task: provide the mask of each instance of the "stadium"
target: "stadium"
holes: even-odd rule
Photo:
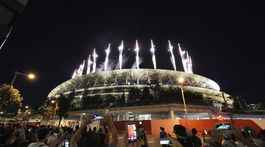
[[[74,93],[75,98],[73,103],[75,108],[71,113],[73,115],[79,116],[89,111],[100,113],[105,108],[109,108],[116,117],[115,120],[138,120],[169,119],[184,118],[184,108],[183,101],[186,101],[187,108],[189,112],[188,116],[191,120],[192,118],[201,119],[214,118],[224,102],[231,106],[233,102],[230,95],[221,91],[219,85],[214,81],[206,77],[195,74],[193,75],[191,59],[187,51],[182,50],[178,43],[178,49],[182,62],[184,71],[177,71],[175,62],[174,49],[169,40],[169,48],[168,49],[173,70],[163,69],[157,69],[156,65],[155,48],[152,41],[150,51],[152,55],[153,69],[144,69],[140,68],[139,55],[139,46],[137,40],[135,47],[135,66],[130,69],[123,69],[123,40],[119,48],[119,55],[118,68],[114,69],[110,69],[110,61],[109,57],[110,49],[110,44],[105,51],[106,52],[105,61],[101,69],[97,68],[96,60],[98,56],[95,49],[92,56],[89,55],[87,62],[84,61],[74,73],[72,78],[55,87],[48,95],[48,99],[56,99],[61,94],[67,96],[71,93]],[[86,66],[86,74],[84,74],[85,64]],[[91,61],[91,57],[93,57],[93,61]]]

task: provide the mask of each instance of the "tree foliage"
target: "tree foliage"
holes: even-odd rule
[[[116,101],[115,97],[111,95],[107,95],[104,101],[104,102],[106,106],[110,106],[111,107],[116,105]]]
[[[161,90],[159,96],[159,101],[163,103],[174,102],[179,102],[177,103],[181,102],[182,98],[181,100],[181,93],[179,89],[171,88],[170,88],[166,90]]]
[[[82,108],[88,108],[92,107],[93,103],[92,100],[90,96],[86,96],[82,98]]]
[[[264,101],[262,102],[258,102],[256,105],[256,110],[265,110],[265,106]]]
[[[17,111],[22,105],[22,101],[23,99],[19,91],[12,86],[7,84],[2,84],[0,87],[0,111],[5,111],[3,112],[10,113],[17,112]]]
[[[116,102],[118,106],[122,106],[125,105],[126,101],[125,102],[126,96],[125,98],[125,93],[123,93],[116,101]]]
[[[133,88],[131,89],[130,90],[128,96],[128,104],[134,104],[139,101],[140,97],[140,93],[141,94],[139,89],[137,88]]]
[[[63,117],[67,117],[68,116],[68,112],[71,106],[72,100],[73,102],[74,97],[68,96],[70,97],[67,97],[62,94],[60,94],[60,95],[57,99],[57,104],[56,102],[57,106],[56,114],[59,118],[59,127],[61,122],[61,121]]]
[[[235,111],[241,111],[242,109],[240,105],[240,101],[239,98],[234,98],[233,101],[234,99],[233,103],[233,107]]]
[[[141,93],[140,102],[145,103],[143,104],[148,104],[152,102],[153,98],[153,97],[150,93],[150,91],[148,87],[145,87]]]
[[[56,114],[56,112],[57,108],[56,103],[52,103],[51,101],[53,100],[49,100],[45,102],[39,109],[39,111],[43,114],[44,118],[49,119],[47,120],[53,119]]]

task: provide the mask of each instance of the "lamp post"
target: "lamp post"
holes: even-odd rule
[[[21,75],[26,77],[31,80],[35,79],[36,76],[32,73],[29,73],[27,74],[16,71],[15,70],[14,75],[10,84],[10,88],[9,91],[10,93],[13,88],[14,83],[18,75]],[[28,106],[24,107],[27,109],[30,107]],[[4,121],[5,123],[5,120]]]
[[[178,79],[178,83],[180,84],[181,93],[184,107],[185,115],[187,123],[187,130],[188,128],[188,114],[186,104],[185,98],[184,94],[183,85],[185,81],[185,79],[181,77],[181,78]]]
[[[12,88],[13,86],[17,76],[20,75],[22,75],[26,77],[31,80],[35,79],[36,76],[32,73],[29,73],[27,74],[16,71],[15,70],[13,78],[10,85],[11,85]]]

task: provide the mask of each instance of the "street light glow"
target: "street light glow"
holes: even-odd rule
[[[31,73],[30,73],[26,76],[31,80],[32,80],[36,78],[35,74]]]
[[[51,100],[51,103],[54,104],[55,102],[55,100]]]

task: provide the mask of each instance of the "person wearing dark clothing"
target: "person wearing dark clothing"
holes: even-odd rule
[[[105,133],[104,133],[102,128],[99,128],[98,134],[99,140],[99,145],[103,147],[105,146],[105,141],[104,143],[105,137]]]
[[[191,130],[192,134],[191,138],[193,145],[193,147],[201,147],[202,145],[201,139],[200,138],[196,136],[197,132],[198,131],[194,128]]]
[[[190,137],[188,137],[186,130],[186,128],[184,126],[180,125],[175,125],[173,128],[173,132],[176,134],[177,140],[183,147],[193,147],[193,145],[192,141]]]
[[[139,143],[141,147],[148,147],[148,144],[146,135],[144,131],[144,127],[141,125],[138,126],[137,137],[137,139],[138,145]]]
[[[168,138],[164,128],[162,127],[160,127],[160,140],[167,140]],[[166,144],[162,144],[162,147],[168,147],[170,146]]]
[[[160,138],[167,138],[167,135],[164,128],[162,127],[160,127]]]
[[[226,130],[223,134],[224,141],[222,145],[222,147],[236,147],[237,146],[235,140],[236,142],[235,136],[232,131],[228,131]]]

